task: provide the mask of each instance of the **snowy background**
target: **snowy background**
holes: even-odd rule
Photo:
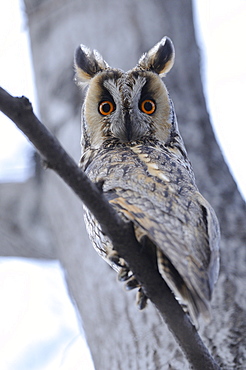
[[[58,369],[65,370],[75,369],[92,370],[93,366],[81,330],[81,324],[67,293],[63,274],[58,262],[42,262],[34,260],[7,258],[0,258],[0,265],[0,370],[54,370]],[[208,108],[217,138],[242,194],[246,199],[246,173],[244,161],[246,154],[246,147],[244,137],[245,117],[244,106],[246,78],[246,57],[244,36],[246,32],[246,0],[196,0],[195,5],[198,40],[202,57],[202,73]],[[7,0],[0,5],[0,85],[15,96],[27,96],[33,104],[36,114],[39,110],[36,103],[26,23],[21,10],[21,2],[17,0]],[[13,123],[0,112],[0,182],[23,181],[31,175],[33,170],[28,160],[31,149],[24,136],[18,131]]]

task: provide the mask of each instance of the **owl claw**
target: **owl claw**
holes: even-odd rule
[[[137,280],[134,276],[133,276],[129,278],[125,285],[125,289],[127,290],[131,290],[139,287],[140,286],[138,281]]]
[[[139,289],[136,296],[136,303],[139,309],[140,310],[144,309],[147,305],[148,298],[143,291],[138,281],[135,277],[134,275],[128,275],[132,273],[131,272],[127,266],[121,268],[118,274],[118,280],[122,282],[126,280],[125,289],[128,290],[132,290],[136,288],[140,288]]]
[[[126,267],[122,267],[119,272],[118,275],[118,280],[122,282],[125,281],[130,280],[128,279],[132,276],[129,276],[129,274],[130,270]]]
[[[148,298],[143,291],[142,288],[140,288],[137,293],[136,298],[136,302],[139,309],[140,310],[144,309],[145,307],[146,309]]]
[[[110,261],[114,263],[118,266],[123,268],[125,267],[125,263],[121,261],[123,260],[122,259],[116,251],[112,250],[113,251],[108,252],[107,257]]]

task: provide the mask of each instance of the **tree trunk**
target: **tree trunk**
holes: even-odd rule
[[[30,32],[32,52],[42,121],[54,132],[69,153],[78,161],[80,154],[80,117],[81,96],[73,81],[73,56],[75,48],[81,43],[99,50],[110,65],[127,70],[135,65],[139,57],[165,35],[172,38],[176,51],[175,66],[166,79],[167,86],[175,105],[179,126],[195,171],[199,189],[214,207],[220,221],[222,234],[221,249],[221,274],[212,301],[212,320],[209,325],[201,324],[200,333],[209,349],[223,369],[239,369],[246,361],[245,319],[246,315],[245,270],[245,205],[230,174],[214,137],[206,107],[200,75],[199,56],[195,38],[191,1],[183,2],[181,7],[179,0],[146,0],[142,2],[135,0],[112,1],[58,0],[25,0]],[[0,251],[7,256],[10,243],[12,248],[8,254],[36,258],[58,258],[65,269],[70,292],[79,309],[96,369],[189,369],[187,361],[170,333],[151,304],[141,313],[134,305],[135,293],[126,293],[116,279],[115,274],[104,261],[99,258],[91,246],[83,224],[82,206],[74,194],[55,174],[48,170],[24,184],[0,187],[5,234]],[[10,207],[13,194],[17,200],[18,209]]]

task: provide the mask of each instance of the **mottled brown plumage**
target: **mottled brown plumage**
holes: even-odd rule
[[[192,168],[187,156],[183,142],[178,130],[174,109],[166,88],[160,77],[171,69],[174,59],[174,48],[169,38],[163,38],[155,47],[141,57],[136,67],[128,72],[110,68],[98,53],[81,46],[77,50],[75,60],[78,84],[89,84],[82,112],[82,148],[81,167],[93,182],[101,183],[103,192],[111,204],[123,218],[133,222],[137,239],[151,250],[162,276],[180,301],[186,307],[194,322],[200,313],[207,317],[209,313],[209,303],[214,285],[217,279],[219,266],[218,257],[219,231],[218,221],[212,208],[199,192],[196,185]],[[86,210],[87,228],[93,244],[100,255],[118,272],[120,280],[126,280],[129,288],[139,286],[133,276],[129,282],[129,275],[126,264],[113,252],[110,240],[101,233],[99,225],[91,214]],[[141,308],[146,305],[144,295],[140,289],[138,300]]]

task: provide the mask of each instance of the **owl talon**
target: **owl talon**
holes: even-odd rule
[[[130,270],[126,267],[122,267],[119,272],[118,275],[118,280],[122,282],[125,281],[130,280],[128,279],[132,276],[129,277],[129,274]]]
[[[136,302],[139,309],[140,310],[144,309],[145,307],[146,309],[148,298],[143,291],[142,288],[140,288],[137,293],[136,298]]]
[[[126,283],[125,285],[125,289],[127,290],[131,290],[139,287],[140,286],[138,281],[137,280],[133,275]]]
[[[107,257],[110,261],[121,267],[122,267],[122,265],[121,260],[119,255],[116,251],[112,250],[113,251],[108,252]]]

